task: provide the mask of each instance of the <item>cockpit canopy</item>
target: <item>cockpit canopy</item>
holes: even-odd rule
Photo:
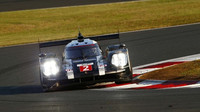
[[[84,39],[84,41],[83,42],[79,42],[76,40],[75,40],[70,43],[65,47],[65,51],[64,54],[66,59],[79,59],[90,58],[95,57],[101,55],[102,55],[101,52],[101,50],[96,42],[92,40],[88,39]]]

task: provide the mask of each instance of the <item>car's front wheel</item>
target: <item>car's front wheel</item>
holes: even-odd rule
[[[129,83],[132,82],[132,69],[131,71],[130,67],[129,67],[125,69],[125,72],[117,74],[117,80],[114,82],[117,84]]]
[[[41,86],[44,92],[46,92],[51,91],[52,83],[54,82],[49,81],[45,78],[41,76],[40,81]]]

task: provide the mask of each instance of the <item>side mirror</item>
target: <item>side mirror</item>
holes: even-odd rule
[[[38,55],[40,56],[38,57],[42,58],[46,56],[46,54],[42,53]]]
[[[127,46],[124,44],[120,44],[120,48],[125,48]]]

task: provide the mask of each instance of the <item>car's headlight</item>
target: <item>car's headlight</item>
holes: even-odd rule
[[[43,64],[43,71],[44,75],[48,76],[52,75],[56,75],[59,71],[59,67],[57,62],[55,61],[57,60],[52,60],[54,59],[50,60],[46,60]]]
[[[111,63],[116,66],[119,67],[125,67],[123,66],[127,65],[128,61],[127,56],[125,53],[120,53],[116,54],[113,54],[112,57]]]

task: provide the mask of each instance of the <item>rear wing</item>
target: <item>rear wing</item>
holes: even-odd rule
[[[62,40],[47,42],[39,43],[39,48],[50,47],[55,46],[66,45],[72,41],[72,40],[76,40],[74,39],[70,39],[66,40]],[[119,37],[119,33],[115,34],[103,35],[98,36],[86,37],[92,40],[99,41],[106,40],[117,39],[121,39]]]

